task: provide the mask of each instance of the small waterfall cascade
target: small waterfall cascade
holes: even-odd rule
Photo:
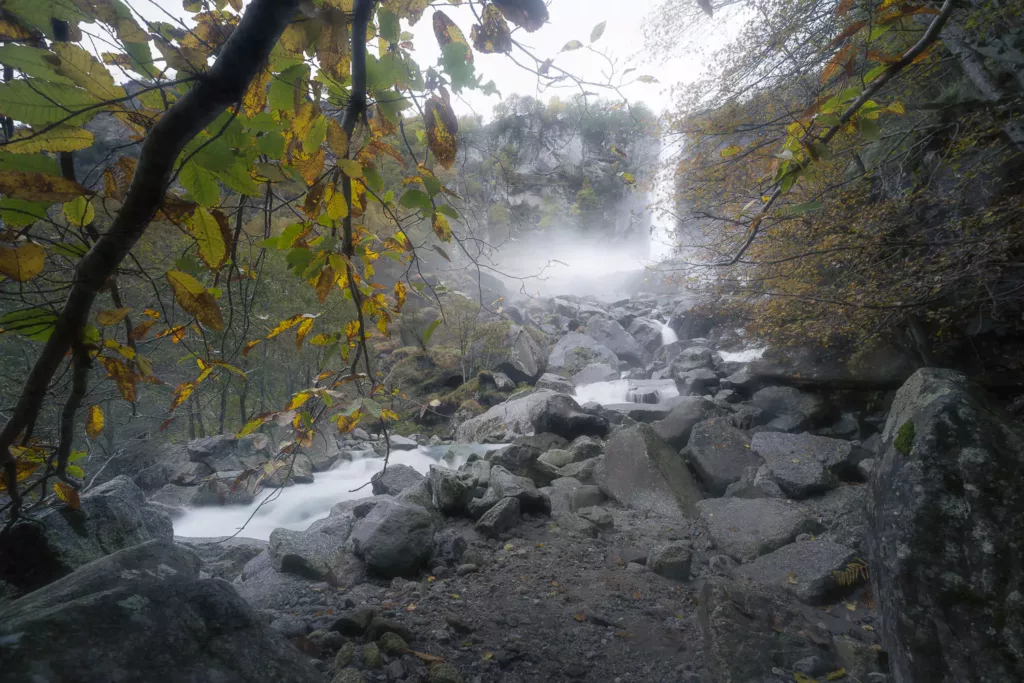
[[[614,405],[627,403],[650,404],[658,404],[668,399],[680,395],[674,380],[618,380],[588,384],[576,388],[575,400],[580,404],[594,402],[604,405]]]
[[[670,320],[669,321],[661,323],[661,342],[663,346],[674,342],[678,341],[678,336],[669,324]]]

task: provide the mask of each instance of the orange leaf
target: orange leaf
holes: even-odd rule
[[[132,310],[129,306],[115,309],[99,311],[96,316],[98,324],[103,327],[115,325],[121,322],[128,314]]]
[[[215,331],[223,330],[223,320],[220,309],[215,299],[198,280],[184,272],[172,270],[165,274],[166,278],[170,284],[178,302],[187,313],[194,316],[197,320]]]
[[[88,437],[92,439],[96,439],[103,429],[105,421],[103,411],[99,405],[91,405],[89,412],[89,416],[86,425],[86,432]]]
[[[79,494],[73,487],[63,482],[55,482],[53,489],[58,498],[62,501],[72,510],[78,510],[81,505]]]
[[[104,367],[108,375],[116,384],[122,396],[126,401],[133,402],[136,400],[136,386],[139,376],[122,360],[105,356],[101,356],[97,359]]]

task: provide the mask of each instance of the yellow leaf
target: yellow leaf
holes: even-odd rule
[[[56,42],[51,44],[51,48],[61,60],[55,69],[58,73],[70,79],[77,85],[83,88],[102,101],[123,98],[126,94],[123,87],[115,85],[113,77],[106,67],[100,63],[87,51],[83,48],[68,42]]]
[[[798,683],[817,683],[816,679],[808,676],[798,671],[793,671],[794,680]]]
[[[309,333],[313,326],[315,318],[311,316],[303,319],[299,325],[296,335],[296,346],[298,350],[301,350],[304,339]]]
[[[195,386],[192,382],[185,382],[175,388],[173,393],[174,397],[171,404],[170,409],[172,411],[178,407],[186,400],[190,397],[194,390]]]
[[[22,154],[42,152],[71,152],[87,148],[92,145],[94,137],[91,132],[83,128],[67,125],[61,125],[39,133],[25,129],[19,130],[9,142],[2,147],[5,152]]]
[[[247,342],[243,349],[243,356],[247,356],[250,351],[257,345],[264,340],[255,340],[253,341]]]
[[[63,206],[63,212],[69,224],[75,227],[82,227],[89,224],[94,220],[95,214],[94,208],[91,202],[84,197],[78,197],[73,200],[65,203]]]
[[[12,198],[35,201],[65,202],[89,194],[89,190],[78,183],[61,177],[40,173],[9,170],[1,170],[0,175],[0,193]]]
[[[37,244],[31,242],[27,242],[17,247],[11,247],[4,245],[0,245],[0,273],[18,282],[26,282],[36,277],[43,270],[46,254],[44,248]]]
[[[308,391],[300,391],[294,395],[286,406],[285,411],[295,410],[305,404],[312,396],[312,392]]]
[[[468,64],[473,62],[473,54],[464,35],[457,25],[443,12],[439,10],[434,12],[432,19],[433,29],[436,38],[439,44],[442,49],[452,43],[457,43],[463,45],[465,49],[465,60]]]
[[[895,101],[888,105],[887,110],[890,112],[901,116],[905,114],[905,107],[901,102]]]
[[[267,102],[267,88],[271,80],[272,74],[269,67],[261,71],[250,83],[243,98],[243,105],[245,114],[248,118],[252,118],[263,111]]]
[[[133,402],[136,400],[136,384],[139,376],[122,360],[105,356],[99,356],[98,360],[104,367],[109,377],[114,381],[122,396],[126,401]]]
[[[58,498],[63,502],[72,510],[78,510],[81,505],[79,494],[73,487],[63,482],[55,482],[53,489]]]
[[[788,584],[796,584],[798,583],[796,574],[792,571],[788,571],[785,575]]]
[[[740,146],[733,145],[725,148],[720,151],[720,156],[723,158],[729,158],[738,154],[741,150]]]
[[[453,599],[457,600],[461,600],[461,595],[457,593],[450,594],[450,596]]]
[[[310,155],[297,151],[293,154],[292,165],[297,169],[307,185],[313,185],[323,169],[325,161],[325,151],[321,146],[314,154]]]
[[[333,153],[340,159],[346,157],[348,153],[349,139],[346,133],[337,120],[332,118],[328,120],[327,137],[327,143]]]
[[[835,671],[831,672],[826,675],[826,681],[838,680],[846,677],[846,671],[844,667]]]
[[[510,30],[500,10],[489,2],[484,8],[481,17],[482,23],[471,27],[471,38],[476,49],[485,53],[507,53],[512,51],[512,43]]]
[[[414,603],[410,603],[407,607],[406,605],[405,611],[410,612],[416,611],[417,607],[418,606]]]
[[[337,164],[347,176],[354,179],[363,178],[364,174],[363,166],[357,161],[350,159],[338,159]]]
[[[306,314],[297,314],[281,321],[276,325],[266,337],[267,340],[272,339],[289,329],[299,324],[304,318]],[[259,342],[249,342],[254,345]]]
[[[458,121],[448,101],[447,90],[441,89],[442,97],[433,96],[428,99],[425,110],[425,126],[429,148],[443,168],[450,169],[456,160],[458,144],[456,136],[458,131]]]
[[[857,606],[855,602],[850,602],[848,603],[844,603],[845,607],[850,611],[856,611]]]
[[[130,306],[109,310],[102,310],[98,312],[96,318],[99,325],[105,327],[115,325],[121,322],[128,314],[131,310]]]
[[[105,420],[103,412],[99,405],[92,405],[89,411],[89,415],[86,424],[86,430],[87,436],[91,439],[96,439],[103,429]]]
[[[190,233],[196,241],[200,257],[211,270],[219,270],[227,260],[227,241],[231,237],[226,235],[228,231],[226,222],[222,225],[214,215],[203,207],[197,207],[187,222]]]
[[[130,337],[134,340],[138,341],[145,337],[152,326],[156,324],[157,320],[152,319],[141,322],[131,330]]]
[[[220,309],[214,297],[198,280],[184,272],[172,270],[167,272],[165,276],[172,288],[176,299],[185,311],[196,318],[200,322],[215,331],[223,330],[223,320]]]
[[[40,467],[42,463],[34,460],[30,460],[19,456],[15,464],[16,470],[16,481],[20,482],[28,477]],[[7,490],[7,483],[4,475],[0,472],[0,492]],[[12,455],[15,451],[15,447],[11,447]]]
[[[436,581],[436,576],[431,575],[427,577],[427,582],[430,583]]]

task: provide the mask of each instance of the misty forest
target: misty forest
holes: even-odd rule
[[[42,683],[513,683],[587,681],[598,683],[1010,683],[1024,680],[1024,8],[1023,0],[639,0],[629,3],[550,0],[0,0],[0,680]]]

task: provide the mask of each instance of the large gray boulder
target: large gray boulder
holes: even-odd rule
[[[824,528],[819,537],[853,548],[862,556],[867,556],[868,523],[870,502],[870,487],[863,485],[850,485],[837,488],[822,495],[813,497],[800,502],[801,508]]]
[[[520,515],[520,503],[518,499],[513,497],[508,497],[502,499],[489,510],[481,516],[475,525],[475,529],[486,537],[496,538],[519,523]]]
[[[519,436],[528,436],[546,432],[553,433],[570,440],[582,435],[603,436],[609,432],[607,419],[584,412],[572,397],[547,390],[541,390],[524,397],[511,400],[493,407],[486,412],[459,425],[456,431],[457,440],[464,443],[507,443]]]
[[[238,536],[234,537],[177,537],[173,538],[176,544],[185,546],[197,554],[202,562],[202,570],[212,576],[232,582],[239,577],[243,568],[247,563],[266,549],[268,545],[267,541]]]
[[[751,562],[738,568],[737,575],[752,581],[778,586],[790,593],[800,601],[810,605],[817,605],[836,600],[854,587],[852,582],[845,585],[837,578],[857,556],[854,550],[826,540],[805,540],[786,545]]]
[[[740,480],[748,467],[759,467],[762,463],[761,458],[752,451],[748,435],[734,427],[729,418],[721,417],[700,422],[693,427],[685,452],[686,457],[710,494],[717,497],[724,495],[729,485]]]
[[[674,400],[671,410],[668,415],[661,419],[652,423],[655,432],[673,448],[680,450],[686,446],[690,437],[692,428],[698,423],[711,418],[727,416],[729,412],[712,402],[700,396],[684,396]]]
[[[603,461],[595,476],[602,490],[610,497],[631,508],[653,512],[670,517],[695,516],[695,505],[702,496],[682,457],[675,450],[659,437],[651,426],[643,424],[616,431],[608,441]]]
[[[559,466],[546,459],[541,459],[547,454],[541,444],[536,443],[537,439],[529,437],[518,437],[513,443],[503,448],[490,452],[487,457],[492,466],[500,466],[518,476],[530,478],[537,486],[544,486],[559,476],[558,470]]]
[[[750,561],[794,541],[799,534],[815,532],[821,527],[798,508],[783,501],[770,499],[719,498],[700,501],[697,506],[711,538],[718,549],[740,562]]]
[[[585,330],[587,334],[612,351],[620,359],[634,365],[643,365],[646,361],[647,354],[635,338],[614,320],[595,315],[589,319]]]
[[[788,497],[800,499],[835,488],[838,484],[838,480],[822,462],[836,450],[828,443],[836,440],[808,435],[796,435],[781,433],[763,432],[754,435],[750,447],[763,458],[771,477]]]
[[[940,683],[1024,680],[1024,565],[1020,561],[1024,536],[1024,430],[960,373],[930,368],[917,371],[897,392],[882,437],[881,458],[871,479],[872,498],[868,544],[873,588],[881,617],[883,643],[888,651],[895,683],[926,681]]]
[[[191,463],[186,448],[183,444],[174,444],[154,438],[138,438],[119,441],[116,457],[106,457],[98,448],[83,462],[75,463],[83,466],[95,479],[93,485],[103,484],[121,475],[128,476],[143,491],[154,491],[169,483],[184,484],[193,484],[200,479],[213,473],[212,469],[201,463]]]
[[[896,389],[916,370],[918,363],[913,352],[883,343],[876,343],[860,349],[854,355],[839,349],[826,349],[818,347],[792,347],[768,349],[761,358],[749,364],[750,374],[758,380],[784,383],[790,385],[829,389],[858,389],[865,390]]]
[[[253,434],[238,438],[233,434],[223,434],[191,441],[186,447],[191,461],[204,463],[215,472],[230,471],[239,471],[255,468],[274,458],[274,455],[269,438],[263,434]]]
[[[689,346],[680,350],[676,356],[671,360],[670,365],[672,372],[677,375],[697,370],[712,370],[714,355],[710,348],[703,346]]]
[[[98,559],[43,589],[18,599],[0,611],[0,668],[6,681],[128,683],[139,681],[163,681],[167,683],[193,683],[197,681],[245,681],[249,683],[310,683],[324,680],[309,659],[274,633],[228,582],[218,579],[199,579],[200,560],[192,551],[166,541],[149,541]]]
[[[79,510],[72,510],[62,505],[41,511],[29,521],[20,522],[0,536],[0,580],[8,582],[23,592],[33,590],[70,573],[81,566],[125,548],[154,539],[169,541],[173,538],[172,521],[165,513],[148,504],[143,493],[127,476],[121,475],[81,495]]]
[[[827,413],[824,401],[814,394],[803,392],[795,388],[786,386],[775,386],[762,389],[754,393],[751,400],[752,405],[761,410],[760,422],[771,427],[778,427],[787,431],[795,431],[808,428],[821,419]]]
[[[515,498],[519,500],[521,511],[525,513],[534,513],[549,514],[551,510],[551,502],[547,496],[537,488],[531,479],[516,475],[498,464],[491,467],[489,491],[492,491],[497,500],[504,498]]]
[[[533,383],[544,373],[547,366],[547,350],[523,327],[516,325],[511,325],[506,333],[496,359],[491,364],[491,369],[504,373],[515,383]]]
[[[425,508],[396,501],[381,501],[364,517],[355,524],[350,537],[356,554],[364,560],[368,568],[376,573],[387,577],[414,576],[428,561],[432,552],[435,527],[433,516]]]
[[[613,367],[618,367],[619,359],[615,353],[592,337],[578,332],[569,332],[556,342],[548,358],[548,370],[554,373],[569,376],[575,374],[588,365],[597,362],[602,362]]]
[[[351,555],[346,550],[346,545],[354,525],[354,517],[350,515],[339,515],[316,521],[308,530],[302,531],[279,528],[271,532],[268,547],[271,560],[277,571],[293,574],[316,581],[324,581],[332,585],[338,585],[345,578],[345,570],[352,565]]]
[[[849,441],[804,433],[798,434],[763,432],[755,435],[750,446],[768,462],[790,458],[817,462],[832,475],[844,479],[861,481],[857,466],[860,461],[868,457],[870,453]]]
[[[773,669],[793,670],[798,662],[809,657],[822,658],[828,672],[836,669],[834,651],[831,645],[831,634],[813,611],[798,604],[779,588],[758,584],[749,584],[713,577],[705,583],[698,598],[698,620],[706,661],[711,673],[711,679],[717,683],[766,683],[783,680],[772,675]]]
[[[448,515],[457,515],[465,512],[467,505],[473,498],[474,489],[469,478],[455,471],[436,465],[431,465],[429,469],[428,480],[431,493],[433,506],[442,513]]]
[[[574,395],[575,391],[575,386],[571,380],[552,373],[545,373],[536,381],[535,386],[538,389],[547,389],[559,393]]]
[[[620,373],[617,367],[613,367],[603,362],[588,364],[579,371],[572,375],[571,382],[574,386],[579,387],[594,383],[611,381],[619,379]]]
[[[374,474],[371,478],[371,484],[373,495],[397,495],[407,488],[425,479],[423,475],[410,466],[401,464],[389,465],[381,472]]]
[[[649,355],[653,355],[662,344],[662,326],[659,322],[646,318],[639,317],[631,321],[626,330]]]

